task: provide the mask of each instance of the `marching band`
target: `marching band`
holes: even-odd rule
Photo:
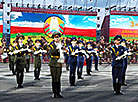
[[[86,69],[87,75],[91,75],[92,69],[93,59],[95,66],[95,70],[98,71],[98,63],[102,63],[101,59],[102,60],[101,56],[103,52],[107,52],[107,54],[102,56],[106,56],[108,55],[112,56],[112,69],[113,87],[115,94],[120,95],[124,94],[120,91],[121,89],[121,85],[126,85],[125,80],[125,75],[127,67],[127,57],[131,55],[132,54],[128,48],[126,44],[126,40],[121,38],[123,37],[119,35],[118,35],[114,37],[114,42],[113,44],[111,40],[111,44],[103,42],[104,38],[101,38],[101,41],[98,43],[92,40],[87,41],[87,42],[82,39],[78,39],[75,37],[60,40],[61,34],[57,32],[54,32],[52,36],[53,40],[52,42],[49,42],[43,37],[40,39],[35,40],[35,44],[29,36],[26,44],[22,44],[25,39],[24,35],[18,34],[16,38],[13,42],[13,44],[9,44],[9,46],[7,49],[6,46],[5,39],[2,39],[2,47],[0,50],[2,54],[1,57],[3,60],[3,62],[6,62],[6,58],[8,57],[9,64],[9,68],[12,72],[13,75],[16,75],[17,87],[18,88],[23,88],[24,70],[25,68],[27,73],[28,71],[29,73],[30,65],[30,55],[33,54],[34,59],[34,80],[40,80],[40,73],[41,69],[42,55],[45,53],[49,55],[49,64],[52,80],[52,87],[53,93],[52,97],[54,98],[58,97],[63,99],[63,95],[61,93],[61,83],[62,65],[65,61],[66,62],[66,66],[67,72],[69,69],[69,80],[70,86],[76,86],[76,71],[77,73],[78,79],[83,79],[82,75],[83,71],[83,66],[86,59]]]

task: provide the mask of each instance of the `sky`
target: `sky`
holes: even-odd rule
[[[130,26],[133,24],[130,22],[134,22],[134,25],[137,24],[138,24],[138,17],[136,16],[130,16],[116,15],[111,15],[110,18],[110,28],[117,28],[130,29],[138,29],[138,26],[133,26],[134,27]],[[125,26],[124,27],[124,25],[125,25]]]
[[[66,1],[67,6],[71,6],[70,5],[74,6],[75,3],[75,6],[79,6],[77,7],[81,6],[85,7],[85,5],[86,5],[84,1],[87,1],[87,7],[91,7],[92,6],[93,8],[96,1],[96,0],[45,0],[45,3],[43,2],[44,0],[23,0],[24,5],[25,4],[29,4],[28,3],[32,4],[33,2],[34,1],[34,4],[39,5],[37,4],[41,4],[44,5],[42,4],[51,5],[64,5]],[[111,6],[116,4],[120,4],[116,2],[120,0],[98,0],[97,1],[97,4],[95,6],[98,7],[104,8],[108,6],[109,6],[109,2],[106,1],[111,1]],[[127,4],[127,1],[129,1],[128,4],[128,6],[133,7],[137,4],[136,3],[138,0],[121,0],[122,1],[121,5],[123,6]],[[12,0],[13,1],[11,2],[16,3],[19,2],[17,3],[22,3],[22,0]],[[10,2],[11,0],[4,0],[6,2]],[[2,0],[0,0],[1,2]],[[138,5],[137,6],[138,8]]]
[[[36,26],[43,27],[44,25],[45,20],[48,15],[44,14],[34,14],[26,13],[16,12],[12,12],[11,18],[13,27],[14,26],[27,26],[34,27]],[[65,25],[66,27],[81,28],[90,28],[88,29],[96,28],[96,17],[81,16],[65,15],[58,15],[64,17],[66,22],[65,21]],[[120,28],[128,26],[126,27],[129,29],[131,29],[130,24],[131,26],[131,21],[135,21],[133,22],[137,23],[138,19],[137,17],[129,16],[131,17],[125,16],[111,16],[111,20],[110,27],[113,28]],[[97,7],[106,7],[103,5],[106,5],[106,0],[98,0],[97,3]],[[75,0],[76,5],[77,6],[84,6],[84,1],[80,0]],[[59,5],[63,4],[63,0],[56,0],[55,4],[58,5]],[[52,4],[54,0],[45,0],[47,5],[52,5]],[[34,0],[35,4],[43,3],[43,0]],[[69,5],[73,5],[74,1],[74,0],[68,0],[67,4]],[[131,6],[134,5],[135,5],[137,0],[131,0]],[[0,11],[0,24],[2,24],[2,11]],[[93,5],[95,0],[92,1],[94,2],[91,2],[88,0],[88,6]],[[116,4],[116,0],[111,0],[111,5]],[[20,3],[22,0],[12,0],[15,4],[16,2]],[[122,6],[126,5],[126,1],[128,0],[121,0],[123,1]],[[28,4],[27,3],[32,0],[23,0],[24,2],[24,3]],[[137,29],[137,26],[135,26],[134,29]],[[7,2],[11,0],[6,0],[5,0]],[[128,5],[130,6],[130,1]],[[122,26],[122,25],[126,25],[126,26]],[[77,20],[76,18],[77,16]],[[83,22],[83,26],[82,24]],[[3,0],[0,0],[1,1]],[[33,17],[30,17],[31,16]]]
[[[11,25],[13,26],[28,27],[38,27],[43,28],[44,26],[44,24],[47,18],[52,16],[56,16],[62,18],[63,18],[64,24],[65,22],[65,27],[73,28],[88,29],[95,29],[96,27],[96,16],[87,16],[73,15],[69,15],[53,14],[46,14],[34,13],[30,13],[16,12],[12,12],[11,15]],[[2,10],[0,10],[0,25],[2,25]]]

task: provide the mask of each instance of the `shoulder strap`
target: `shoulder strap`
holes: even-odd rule
[[[119,52],[118,50],[116,54],[114,47],[113,49],[113,47],[111,47],[116,56],[118,56]]]
[[[72,53],[72,49],[70,45],[69,48]]]
[[[50,45],[51,48],[54,49],[53,45]]]

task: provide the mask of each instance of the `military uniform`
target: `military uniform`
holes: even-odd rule
[[[26,52],[26,57],[25,55],[26,59],[26,67],[25,65],[26,72],[29,72],[30,68],[30,60],[31,52]],[[30,44],[26,44],[25,46],[28,50],[29,49],[31,48],[32,47],[28,45]]]
[[[91,43],[92,42],[87,42],[86,45],[87,45],[86,50],[86,54],[87,52],[89,56],[90,57],[86,58],[86,67],[87,75],[91,75],[90,72],[92,72],[92,67],[93,57],[91,53],[88,53],[89,50],[90,52],[95,50],[92,49]],[[90,45],[91,47],[89,49],[88,45]]]
[[[9,67],[12,72],[13,75],[15,75],[15,70],[14,66],[15,62],[15,54],[13,52],[15,48],[10,45],[9,44],[9,49],[7,50],[8,54],[9,63]],[[12,53],[14,54],[9,54]]]
[[[84,52],[85,50],[86,49],[82,46],[81,48],[79,45],[78,49],[78,51],[80,51],[78,54],[77,59],[77,71],[78,79],[83,79],[82,76],[82,74],[84,62],[85,58],[84,60],[85,54],[81,52],[83,50]],[[78,43],[79,44],[80,44],[80,43],[84,45],[83,41],[80,40]]]
[[[94,61],[95,66],[95,70],[99,71],[98,70],[98,55],[95,53],[93,53]],[[97,49],[97,46],[94,44],[92,44],[93,49],[96,51],[95,49]],[[98,52],[97,51],[97,53],[98,53]]]
[[[69,55],[68,51],[66,51],[65,56],[66,69],[67,70],[69,70]],[[67,48],[69,46],[69,42],[68,37],[65,41],[65,47]]]
[[[93,55],[94,57],[95,69],[97,72],[98,70],[98,56],[95,54]]]
[[[125,77],[126,75],[127,65],[128,60],[127,56],[123,58],[123,68],[122,81],[122,85],[127,86],[127,84],[125,82]],[[120,43],[124,42],[125,43],[126,43],[126,40],[124,39],[122,39]],[[124,50],[128,52],[128,48],[124,46]],[[126,45],[127,44],[125,44],[125,45]]]
[[[125,50],[123,46],[119,45],[115,45],[111,47],[112,57],[113,61],[112,62],[112,73],[113,83],[113,87],[116,95],[117,93],[117,95],[124,94],[120,92],[121,88],[122,81],[123,67],[123,59],[122,58],[118,60],[116,59],[120,56],[123,55]],[[114,40],[120,41],[122,38],[120,35],[116,35],[118,36],[115,36]],[[117,81],[118,78],[118,83]]]
[[[7,53],[7,47],[5,47],[7,46],[3,47],[3,51],[2,55],[3,57],[2,58],[4,63],[6,63],[6,60],[8,56]]]
[[[77,64],[77,54],[76,56],[75,52],[78,48],[78,47],[76,44],[75,46],[71,45],[68,47],[69,53],[69,61],[70,69],[70,73],[69,78],[71,87],[72,86],[76,86],[75,81],[76,77],[75,76]],[[74,37],[70,40],[72,41],[70,42],[78,40]]]
[[[22,83],[23,85],[24,71],[24,70],[26,62],[25,56],[26,52],[20,50],[22,49],[26,48],[25,47],[23,43],[20,44],[19,39],[24,39],[24,36],[22,35],[18,35],[17,37],[18,45],[18,47],[17,45],[15,52],[16,50],[19,51],[19,50],[21,51],[16,54],[16,76],[17,84],[18,84],[17,88],[21,88],[23,87]]]
[[[30,68],[30,53],[27,52],[26,57],[26,64],[25,69],[26,67],[26,72],[29,72]]]
[[[25,53],[24,52],[20,52],[17,54],[16,63],[16,72],[17,72],[16,76],[17,78],[17,82],[18,86],[16,87],[21,88],[23,87],[23,85],[22,87],[24,74],[25,62],[26,62],[25,57]],[[18,46],[16,50],[20,50],[20,49],[24,48],[24,46],[20,47],[22,46]]]
[[[65,58],[66,68],[67,72],[69,69],[69,57],[68,52],[65,53]]]
[[[57,48],[59,43],[57,43],[54,41],[50,43],[49,48],[50,59],[49,62],[50,70],[52,78],[52,87],[53,93],[52,97],[54,98],[58,97],[63,98],[62,94],[60,93],[61,91],[61,80],[62,68],[62,64],[58,62],[58,60],[60,57],[60,53],[58,48]],[[53,32],[52,38],[55,38],[53,39],[58,38],[61,36],[60,33],[56,32],[54,34]]]
[[[34,74],[35,80],[40,80],[39,75],[40,77],[41,65],[41,58],[42,54],[40,53],[36,53],[38,54],[34,54]],[[36,47],[35,45],[34,49],[34,53],[36,51],[42,50],[42,46],[41,48],[39,44],[39,46],[40,47]],[[36,43],[38,41],[40,43],[40,41],[38,40],[35,41]]]

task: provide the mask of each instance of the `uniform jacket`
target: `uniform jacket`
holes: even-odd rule
[[[73,51],[74,53],[76,49],[77,51],[78,47],[77,45],[73,47],[71,44],[69,47],[68,45],[69,52],[69,54],[70,56]]]
[[[112,60],[113,58],[112,65],[114,67],[118,67],[122,68],[123,66],[123,59],[119,60],[114,60],[119,56],[120,56],[124,54],[125,48],[123,46],[119,45],[117,49],[116,45],[112,46],[110,49],[112,52]]]
[[[58,46],[56,46],[54,41],[50,43],[49,48],[50,59],[49,62],[49,66],[54,67],[62,67],[62,64],[57,62],[60,56],[60,53],[58,49],[55,48]]]

